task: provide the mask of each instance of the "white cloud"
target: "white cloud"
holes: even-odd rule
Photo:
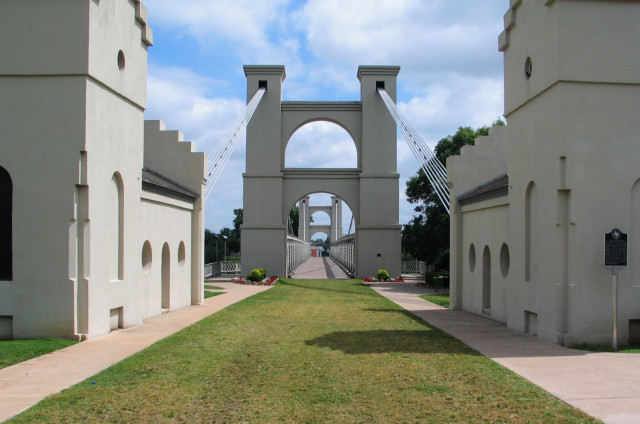
[[[237,98],[208,97],[210,92],[220,83],[196,74],[188,69],[176,67],[168,67],[150,66],[148,82],[148,108],[145,114],[145,119],[159,119],[165,121],[167,130],[182,130],[186,139],[195,143],[196,150],[209,154],[225,134],[229,127],[245,107],[244,101]],[[207,204],[206,221],[208,229],[230,226],[233,218],[233,209],[242,207],[242,173],[245,168],[245,150],[244,139],[242,139],[230,159]]]
[[[456,131],[457,127],[489,124],[503,114],[502,61],[497,49],[497,37],[502,29],[502,16],[508,7],[506,0],[477,1],[473,0],[361,0],[348,2],[336,0],[237,0],[233,2],[218,0],[145,0],[157,41],[153,48],[149,82],[148,119],[164,119],[168,129],[179,129],[203,151],[209,153],[245,105],[242,64],[285,64],[288,77],[283,84],[283,98],[289,100],[358,100],[360,87],[356,78],[357,66],[361,64],[399,65],[403,68],[398,77],[398,105],[411,123],[432,148],[439,139]],[[287,152],[287,166],[352,167],[356,150],[349,136],[333,124],[325,127],[304,126],[294,137],[301,137],[300,147]],[[244,169],[244,144],[242,140],[214,191],[207,210],[207,227],[214,229],[231,225],[232,210],[242,206],[242,173]],[[398,141],[398,169],[400,173],[400,223],[408,222],[414,207],[404,201],[404,181],[418,170],[418,164],[403,141]],[[199,46],[198,56],[191,60],[173,49],[182,42]],[[162,38],[171,40],[170,49],[163,51]]]

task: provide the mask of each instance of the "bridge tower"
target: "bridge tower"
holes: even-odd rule
[[[244,66],[247,82],[247,100],[251,99],[259,88],[266,86],[267,90],[247,127],[246,170],[244,176],[244,223],[242,227],[242,265],[244,269],[265,268],[269,274],[286,275],[287,263],[286,251],[287,217],[292,206],[312,193],[327,192],[346,202],[354,216],[357,237],[356,248],[357,275],[374,275],[377,269],[385,268],[393,275],[400,275],[399,178],[396,168],[397,132],[395,123],[376,89],[382,85],[394,100],[396,95],[396,78],[400,67],[390,66],[360,66],[357,75],[361,85],[361,100],[354,102],[282,102],[282,84],[286,76],[284,66]],[[357,150],[358,167],[345,169],[302,169],[285,167],[285,152],[290,137],[301,126],[314,121],[328,121],[340,125],[351,135]]]

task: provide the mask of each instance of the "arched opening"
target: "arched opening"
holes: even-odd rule
[[[148,240],[143,243],[141,260],[144,276],[148,276],[150,272],[152,263],[152,250],[150,242]]]
[[[285,167],[290,168],[358,168],[358,163],[356,146],[352,138],[346,130],[337,124],[326,121],[315,121],[306,124],[297,129],[287,143],[285,154]]]
[[[469,260],[468,258],[469,264],[469,268],[472,273],[475,269],[476,261],[476,254],[475,247],[473,243],[472,242],[469,248]]]
[[[510,255],[508,245],[505,243],[503,243],[500,252],[500,265],[502,276],[506,278],[508,275],[510,267]]]
[[[310,241],[311,249],[311,256],[317,257],[324,256],[328,256],[329,249],[330,243],[329,235],[324,232],[316,232],[311,233]]]
[[[114,185],[115,193],[115,204],[116,208],[115,215],[115,226],[113,234],[115,246],[114,252],[115,256],[113,260],[113,279],[122,280],[124,279],[124,189],[121,175],[116,171],[111,178]]]
[[[355,233],[355,223],[352,211],[346,202],[338,197],[328,193],[320,193],[310,194],[300,199],[295,203],[290,211],[289,218],[288,233],[297,237],[305,241],[310,241],[313,231],[322,232],[328,236],[333,241],[337,240],[347,235]]]
[[[483,273],[482,296],[482,302],[483,312],[488,314],[490,312],[491,304],[491,257],[489,247],[485,246],[483,253]]]
[[[525,244],[524,248],[525,252],[525,281],[531,281],[531,265],[532,251],[534,247],[532,225],[535,220],[534,216],[536,204],[536,188],[534,182],[530,182],[527,188],[525,196],[525,226],[524,230],[525,234],[524,240]]]
[[[161,281],[161,309],[170,309],[170,275],[171,269],[170,262],[171,258],[170,251],[168,243],[164,243],[162,251]]]
[[[13,279],[13,264],[12,241],[12,212],[13,190],[12,181],[8,172],[2,167],[0,167],[0,280],[5,280],[9,281]]]
[[[183,241],[181,241],[179,245],[178,252],[178,264],[182,267],[183,267],[185,263],[186,251],[185,245]]]

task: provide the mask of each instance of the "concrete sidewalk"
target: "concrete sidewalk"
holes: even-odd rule
[[[300,279],[347,279],[349,278],[342,268],[335,263],[330,257],[310,257],[298,267],[293,274],[291,278]]]
[[[147,319],[140,325],[116,331],[104,336],[89,340],[0,370],[0,422],[4,421],[34,405],[46,397],[78,383],[162,339],[228,306],[267,289],[271,286],[240,285],[215,281],[215,285],[224,288],[225,293],[205,300],[203,305],[191,306]]]
[[[408,283],[371,283],[372,288],[385,297],[424,320],[448,333],[502,365],[544,389],[569,404],[607,423],[623,424],[640,423],[640,354],[604,353],[594,353],[566,348],[507,328],[504,324],[466,312],[448,310],[419,298],[419,295],[427,294],[430,290]]]

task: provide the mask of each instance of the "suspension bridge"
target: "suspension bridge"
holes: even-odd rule
[[[402,113],[385,88],[384,81],[376,81],[375,90],[379,101],[383,103],[396,126],[396,135],[398,128],[443,206],[449,213],[450,193],[447,183],[446,169]],[[210,196],[226,164],[263,100],[268,89],[266,80],[259,80],[259,86],[240,115],[219,142],[210,154],[206,195],[206,200]],[[358,269],[357,260],[358,229],[356,224],[355,233],[332,238],[329,248],[331,267],[336,266],[346,275],[354,277]],[[289,224],[285,242],[286,272],[288,276],[299,276],[303,278],[309,267],[313,268],[316,265],[309,265],[312,249],[308,238],[295,236]],[[312,104],[317,110],[326,104],[319,103],[289,102],[285,107],[283,102],[281,107],[296,111],[310,109]],[[425,272],[424,264],[402,263],[402,272]],[[348,105],[357,110],[357,102],[346,102],[337,106],[337,101],[331,105],[346,110]],[[208,264],[205,268],[205,275],[209,276],[216,273],[215,267]],[[301,215],[301,219],[309,220],[311,215],[307,213]],[[224,265],[218,265],[218,273],[224,273]],[[308,222],[301,222],[301,229],[307,228]],[[234,264],[233,272],[239,271],[238,266]],[[395,67],[386,67],[395,69],[396,75],[399,68]],[[320,178],[330,178],[321,173]],[[282,79],[284,79],[284,70],[282,66]],[[379,259],[383,254],[377,253]],[[380,66],[377,70],[386,68]],[[359,70],[359,79],[361,70],[362,66]],[[300,198],[299,202],[304,203]]]

